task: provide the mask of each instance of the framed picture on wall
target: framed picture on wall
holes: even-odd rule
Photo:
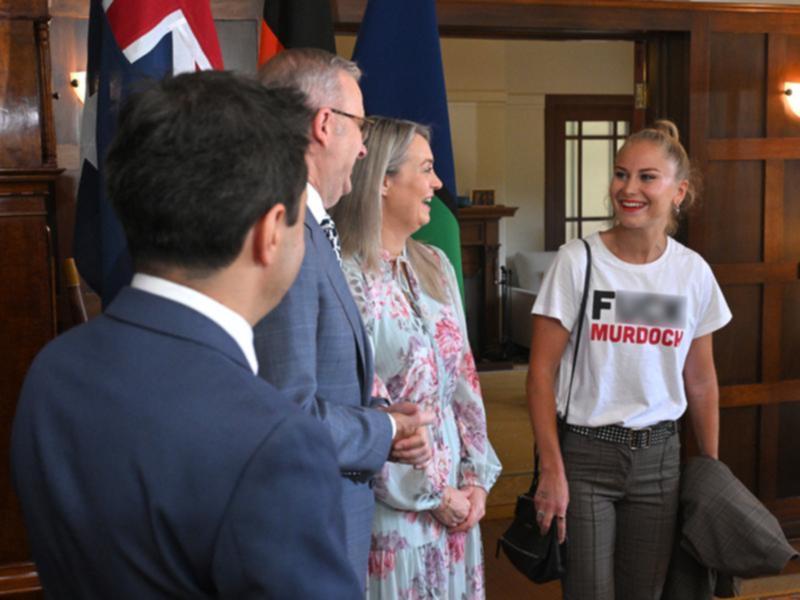
[[[494,190],[472,190],[472,206],[483,206],[494,205]]]

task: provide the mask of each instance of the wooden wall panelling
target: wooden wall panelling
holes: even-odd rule
[[[33,20],[41,17],[47,14],[48,0],[0,0],[0,18],[4,18],[13,17],[19,19]]]
[[[42,138],[38,116],[40,112],[39,83],[37,72],[38,57],[34,41],[34,30],[31,20],[0,20],[0,39],[4,40],[4,52],[0,54],[0,81],[3,89],[0,95],[0,117],[3,134],[0,138],[0,166],[7,169],[22,168],[42,164]]]
[[[746,406],[763,406],[767,405],[789,403],[797,400],[797,394],[800,389],[800,378],[786,379],[773,383],[764,383],[733,385],[724,385],[720,391],[720,407],[725,408],[736,408]]]
[[[766,264],[779,260],[782,255],[784,162],[778,159],[770,159],[765,162],[763,259]],[[761,355],[762,381],[768,383],[779,381],[781,377],[781,326],[783,311],[782,286],[776,283],[764,284],[763,290]],[[780,472],[780,416],[783,406],[762,406],[760,428],[759,487],[760,497],[765,500],[774,500],[779,496],[778,483]],[[786,53],[786,36],[779,34],[770,34],[767,43],[767,75],[765,84],[766,136],[771,139],[779,136],[783,129],[784,115],[784,104],[780,92],[784,69],[783,65]]]
[[[724,328],[714,334],[714,353],[720,385],[754,384],[760,382],[761,369],[760,360],[760,330],[762,310],[762,293],[760,285],[738,285],[736,286],[722,286],[722,290],[735,318]]]
[[[775,34],[786,33],[790,34],[800,32],[800,13],[795,9],[786,10],[782,7],[773,6],[769,7],[753,4],[748,7],[744,6],[737,7],[729,5],[720,11],[715,11],[709,6],[710,26],[713,30],[743,33],[754,33],[761,34],[768,32]]]
[[[711,263],[751,263],[762,262],[763,232],[764,213],[763,200],[765,171],[763,161],[709,161],[706,170],[704,185],[705,189],[704,198],[700,207],[702,211],[713,216],[713,222],[709,222],[710,229],[707,233],[704,256]]]
[[[782,379],[793,379],[800,380],[800,318],[798,308],[800,304],[800,283],[795,283],[783,286],[783,310],[787,318],[783,320],[781,347],[781,370],[780,375]],[[800,385],[797,392],[800,397]]]
[[[716,263],[711,266],[720,285],[734,285],[763,283],[767,284],[776,283],[791,283],[797,279],[798,266],[796,260],[781,260],[769,263],[760,262],[748,263]]]
[[[482,37],[526,37],[537,36],[554,37],[568,35],[575,37],[607,36],[610,32],[624,34],[646,31],[690,31],[694,15],[712,19],[715,29],[736,28],[742,31],[777,31],[795,32],[800,30],[800,11],[797,7],[731,3],[621,0],[437,0],[437,11],[440,28],[444,35],[478,35]],[[335,25],[340,32],[356,32],[366,5],[366,0],[331,0]]]
[[[800,451],[800,438],[797,434],[800,421],[800,401],[778,407],[779,411],[778,432],[777,438],[780,442],[777,454],[777,466],[776,497],[780,498],[795,497],[800,497]]]
[[[708,148],[709,158],[713,160],[755,160],[759,159],[770,160],[784,160],[800,157],[800,137],[781,137],[779,138],[745,138],[713,139],[708,141]],[[780,94],[781,100],[784,94]]]
[[[692,17],[691,27],[689,89],[689,143],[692,150],[691,157],[695,167],[702,173],[706,173],[708,165],[707,143],[709,122],[709,114],[708,90],[710,83],[710,44],[708,28],[708,16],[701,13],[695,13]],[[707,224],[706,211],[700,208],[693,211],[688,220],[688,234],[693,248],[705,256],[707,235],[706,228]]]
[[[53,182],[58,174],[50,91],[48,18],[46,1],[0,1],[0,126],[4,134],[0,137],[0,278],[5,284],[0,296],[0,436],[0,592],[5,597],[28,598],[37,596],[35,567],[30,563],[20,509],[11,483],[9,453],[10,433],[17,400],[24,376],[33,357],[56,333],[53,255]]]
[[[709,109],[710,113],[709,128],[709,137],[716,138],[763,137],[765,124],[764,107],[764,91],[766,75],[766,36],[762,34],[743,34],[736,32],[711,32],[710,80]]]
[[[16,593],[30,590],[35,577],[35,570],[29,559],[20,508],[11,481],[8,446],[16,403],[24,376],[33,357],[56,333],[54,272],[52,266],[53,247],[50,234],[48,208],[57,169],[48,174],[14,175],[0,175],[0,280],[8,282],[0,298],[0,354],[3,358],[0,384],[0,501],[0,593],[6,592],[20,598]]]
[[[720,429],[722,433],[720,440],[720,457],[746,486],[755,493],[758,489],[758,453],[760,432],[759,427],[759,413],[760,409],[757,405],[747,407],[738,407],[722,410],[720,416]]]
[[[690,41],[688,32],[655,32],[647,36],[647,61],[648,103],[645,122],[649,124],[660,118],[667,118],[675,122],[679,129],[688,151],[692,155],[691,144],[686,134],[690,131],[689,118],[689,96],[686,92],[689,87],[689,63]]]

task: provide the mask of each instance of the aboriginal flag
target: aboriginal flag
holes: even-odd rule
[[[261,37],[258,64],[261,65],[285,48],[312,47],[326,50],[332,53],[336,53],[330,0],[265,0],[261,28]]]

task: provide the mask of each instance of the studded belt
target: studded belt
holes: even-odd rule
[[[647,448],[653,445],[662,443],[678,431],[678,424],[674,421],[662,421],[650,427],[638,429],[632,429],[614,425],[610,425],[598,427],[591,427],[566,424],[567,431],[592,438],[608,442],[623,444],[634,450]]]

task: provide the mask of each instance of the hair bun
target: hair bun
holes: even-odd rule
[[[655,120],[652,127],[666,136],[676,142],[680,141],[679,129],[673,121],[666,119]]]

